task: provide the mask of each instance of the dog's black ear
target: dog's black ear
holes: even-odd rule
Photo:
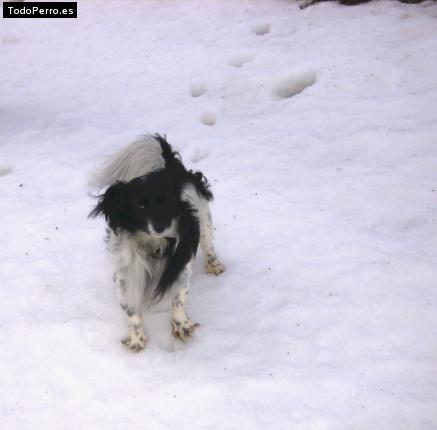
[[[126,228],[129,220],[128,213],[128,199],[127,184],[122,182],[117,182],[106,190],[104,194],[100,196],[96,207],[90,212],[89,217],[95,217],[100,215],[104,216],[110,228],[115,232],[120,227]]]
[[[155,291],[155,298],[161,298],[171,287],[187,264],[196,254],[199,242],[200,234],[199,221],[195,211],[189,203],[185,202],[181,202],[182,208],[182,212],[178,220],[177,232],[178,238],[177,237],[176,247],[168,258],[166,266],[157,287]]]

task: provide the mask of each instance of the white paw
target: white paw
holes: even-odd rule
[[[146,340],[145,336],[141,335],[142,336],[132,336],[134,337],[129,336],[125,338],[122,339],[122,343],[129,349],[135,352],[139,352],[143,350],[145,348]]]
[[[224,272],[225,271],[225,267],[224,266],[218,259],[212,261],[208,261],[206,265],[206,269],[208,274],[212,274],[217,276]]]
[[[172,322],[172,335],[177,339],[184,341],[191,337],[192,336],[195,329],[195,328],[199,326],[199,324],[194,322],[190,320],[178,321],[173,319]]]

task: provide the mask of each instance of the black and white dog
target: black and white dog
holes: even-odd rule
[[[212,196],[208,182],[201,172],[186,171],[179,155],[161,135],[144,137],[132,143],[113,158],[96,177],[99,187],[108,187],[90,214],[93,217],[103,214],[108,224],[108,241],[114,267],[114,277],[121,305],[128,317],[128,335],[122,342],[130,349],[138,352],[144,348],[146,340],[143,322],[144,313],[152,304],[165,299],[171,307],[173,336],[183,341],[191,335],[196,325],[187,315],[185,310],[191,274],[191,268],[199,243],[205,256],[207,272],[218,275],[224,271],[224,267],[217,257],[212,242],[212,222],[209,206]]]

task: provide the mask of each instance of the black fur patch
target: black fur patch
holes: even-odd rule
[[[90,212],[89,217],[95,217],[100,215],[104,216],[110,228],[115,232],[120,228],[131,231],[133,227],[129,216],[128,195],[128,184],[120,181],[108,188],[104,194],[99,196],[98,202],[95,208]]]
[[[168,256],[165,268],[157,287],[155,291],[155,297],[160,298],[167,292],[179,276],[181,272],[187,264],[196,254],[199,242],[200,236],[199,220],[195,214],[195,210],[186,202],[181,202],[182,207],[182,211],[179,218],[177,230],[178,238],[177,246],[172,253]]]
[[[199,194],[209,201],[213,200],[213,195],[206,177],[199,171],[187,170],[183,165],[180,154],[174,150],[164,137],[156,133],[153,137],[161,144],[162,154],[166,164],[166,168],[177,178],[178,182],[182,184],[191,183],[194,185]]]

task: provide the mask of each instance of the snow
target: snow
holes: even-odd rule
[[[316,73],[306,72],[299,75],[294,74],[287,77],[279,81],[274,92],[277,97],[285,99],[292,97],[300,93],[305,90],[308,86],[313,85],[316,81]]]
[[[0,27],[0,180],[3,247],[0,251],[1,313],[0,427],[6,429],[165,429],[434,430],[437,426],[436,202],[437,192],[437,3],[410,5],[385,0],[348,8],[328,1],[301,11],[295,1],[163,0],[79,2],[78,19],[2,19]],[[146,322],[151,341],[140,355],[127,352],[120,341],[126,329],[112,286],[110,262],[103,243],[104,222],[86,219],[94,201],[89,195],[88,176],[105,158],[145,132],[162,132],[181,153],[187,166],[204,171],[214,188],[215,245],[228,270],[218,278],[206,275],[201,255],[196,262],[188,314],[201,325],[192,341],[184,346],[170,338],[167,312],[155,312]]]

